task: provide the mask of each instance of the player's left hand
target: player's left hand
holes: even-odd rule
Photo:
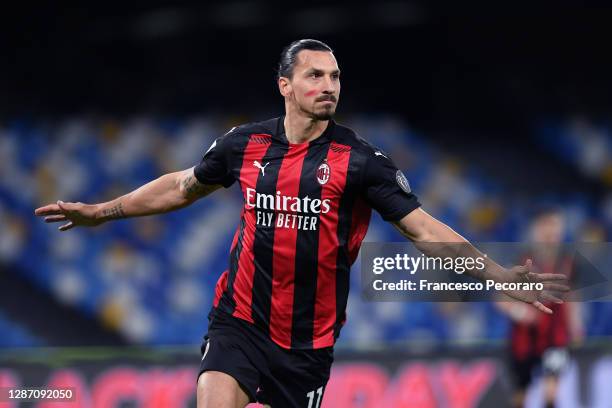
[[[551,273],[537,273],[531,259],[528,259],[524,265],[514,267],[506,270],[506,282],[523,283],[542,283],[543,290],[523,290],[507,291],[504,293],[513,298],[528,303],[532,305],[542,312],[552,315],[552,310],[548,307],[544,305],[545,301],[560,304],[564,301],[557,296],[561,293],[571,290],[565,283],[567,279],[566,275]]]

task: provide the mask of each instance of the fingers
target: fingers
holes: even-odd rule
[[[529,270],[527,266],[523,265],[521,266],[515,266],[513,269],[518,275],[523,276],[524,276],[529,273]]]
[[[76,226],[70,215],[77,211],[81,203],[66,203],[60,200],[58,200],[55,204],[51,204],[35,209],[35,215],[40,216],[45,216],[44,221],[47,223],[70,221],[57,228],[61,231],[68,231]]]
[[[513,269],[518,275],[524,276],[528,274],[529,274],[532,269],[532,261],[531,259],[527,259],[524,265],[515,266]]]
[[[59,215],[54,215],[45,217],[44,220],[46,223],[50,223],[64,221],[68,218],[65,215],[61,214]]]
[[[56,215],[64,214],[69,211],[73,211],[76,203],[66,203],[60,200],[53,204],[49,204],[45,206],[35,209],[35,215],[39,216],[43,216]]]
[[[544,273],[530,273],[528,276],[532,282],[540,282],[561,281],[566,281],[568,277],[562,274]]]
[[[69,222],[63,225],[58,228],[59,231],[66,231],[74,227],[74,226],[73,222]]]
[[[57,204],[51,204],[35,209],[35,215],[39,216],[43,216],[54,215],[62,214],[62,210],[60,208]]]
[[[539,298],[543,300],[543,301],[552,302],[558,304],[562,304],[563,302],[563,300],[551,294],[546,292],[542,292],[541,294],[540,292]]]
[[[562,292],[567,292],[571,289],[570,288],[569,286],[555,283],[543,283],[543,286],[544,290]]]
[[[58,199],[57,204],[61,211],[66,212],[73,210],[74,203],[66,203]]]
[[[535,301],[531,304],[535,307],[542,312],[547,314],[551,314],[553,313],[552,310],[545,306],[539,301]]]

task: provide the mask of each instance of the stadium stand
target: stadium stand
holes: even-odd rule
[[[55,300],[117,332],[128,342],[140,344],[170,344],[197,343],[203,334],[216,280],[226,266],[228,250],[240,209],[239,195],[232,189],[220,191],[188,208],[162,216],[113,222],[96,229],[76,229],[66,233],[58,233],[54,224],[46,225],[33,216],[33,209],[40,204],[61,199],[68,201],[97,202],[125,193],[163,173],[193,166],[215,137],[244,118],[213,119],[208,117],[168,118],[138,117],[121,121],[97,117],[78,117],[54,122],[12,121],[0,128],[0,221],[4,227],[0,240],[0,261],[16,267],[9,271],[35,285]],[[338,120],[352,126],[365,138],[388,152],[405,172],[427,210],[475,242],[521,240],[529,201],[500,199],[509,196],[503,182],[480,170],[477,162],[466,162],[443,153],[425,137],[394,118],[354,116]],[[381,342],[421,341],[435,347],[451,340],[472,345],[475,341],[503,339],[509,325],[490,304],[366,303],[360,300],[358,261],[354,268],[347,323],[339,346],[375,346]],[[567,240],[583,239],[596,225],[602,235],[609,233],[612,220],[601,203],[580,196],[560,198],[570,220]],[[10,337],[0,336],[0,345],[35,345],[54,342],[16,330],[24,316],[0,316],[0,332],[16,333]],[[612,308],[604,304],[594,304],[588,323],[589,332],[599,335],[612,334]],[[402,238],[376,214],[365,241],[398,241]],[[551,197],[543,192],[542,197],[532,197],[531,202]]]

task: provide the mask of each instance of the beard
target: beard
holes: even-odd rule
[[[325,108],[313,109],[312,111],[308,112],[313,119],[320,121],[325,121],[333,119],[333,118],[335,114],[336,106],[337,105],[333,104],[332,105],[328,105],[327,104]]]
[[[338,98],[337,96],[333,96],[321,97],[316,100],[313,104],[303,104],[298,101],[294,95],[293,101],[298,109],[304,114],[312,119],[319,121],[327,121],[333,119],[335,116]],[[322,106],[317,106],[318,102],[326,101],[327,100],[334,102],[333,104],[326,104]]]
[[[312,118],[317,120],[320,121],[325,121],[333,119],[333,118],[335,114],[335,109],[327,109],[321,112],[314,112],[313,111]]]

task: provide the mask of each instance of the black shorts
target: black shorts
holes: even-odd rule
[[[273,408],[288,407],[319,408],[330,373],[331,365],[333,361],[333,347],[311,350],[289,350],[282,348],[275,343],[261,330],[250,323],[217,310],[211,313],[208,331],[201,348],[202,358],[198,376],[205,371],[221,371],[235,378],[249,397],[250,401],[268,404]]]
[[[515,384],[519,389],[526,390],[532,381],[534,376],[534,372],[540,367],[541,359],[538,357],[530,356],[526,358],[520,359],[516,358],[513,356],[511,360],[511,368],[513,373]]]
[[[570,356],[568,350],[563,347],[552,347],[545,350],[541,356],[530,356],[521,360],[512,355],[511,366],[514,376],[516,385],[521,389],[526,389],[532,381],[535,376],[543,375],[546,376],[559,376],[568,367]]]

